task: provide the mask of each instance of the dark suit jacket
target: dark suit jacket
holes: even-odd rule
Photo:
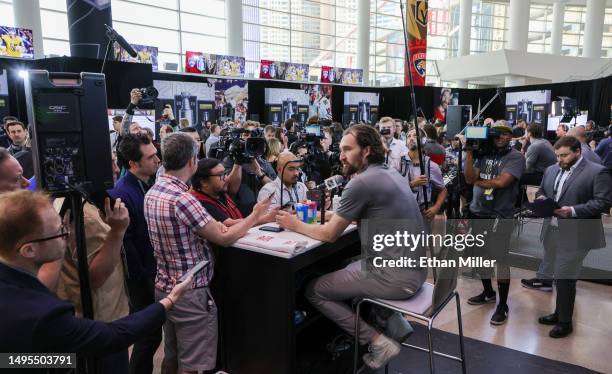
[[[583,158],[571,175],[565,182],[557,205],[574,207],[576,218],[558,219],[559,231],[564,243],[571,248],[582,249],[594,249],[606,247],[605,238],[600,214],[608,212],[612,203],[612,179],[606,168],[601,165],[593,163]],[[558,162],[546,169],[537,195],[543,195],[554,199],[553,193],[555,179],[560,169]],[[544,240],[550,225],[550,219],[545,219],[540,239]]]
[[[0,326],[0,352],[63,352],[101,356],[124,349],[153,330],[161,327],[165,319],[165,308],[159,303],[155,303],[140,312],[110,323],[89,320],[75,317],[73,305],[59,299],[53,294],[34,276],[0,263],[0,315],[2,319]]]
[[[128,171],[124,176],[119,179],[116,185],[113,189],[108,191],[110,196],[114,198],[120,198],[125,204],[128,210],[130,218],[130,223],[124,236],[123,243],[126,255],[127,265],[127,277],[132,280],[141,279],[154,279],[157,271],[153,248],[150,241],[144,213],[144,197],[148,187],[141,183],[138,178]]]

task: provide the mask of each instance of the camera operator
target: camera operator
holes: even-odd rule
[[[0,352],[72,352],[102,357],[114,352],[124,350],[151,331],[161,326],[168,311],[180,300],[185,290],[191,286],[192,278],[173,287],[167,297],[133,315],[108,323],[74,317],[74,305],[59,299],[37,279],[37,273],[44,264],[60,261],[64,258],[69,231],[51,204],[47,195],[20,190],[0,195],[0,244],[0,313],[3,317],[3,322],[0,326]]]
[[[399,171],[401,170],[401,158],[408,155],[408,149],[404,143],[394,137],[395,129],[395,121],[390,117],[382,117],[379,122],[379,129],[381,136],[383,146],[385,150],[385,163]]]
[[[441,209],[447,196],[447,191],[442,176],[440,167],[427,156],[423,157],[425,165],[425,175],[421,175],[416,133],[415,128],[408,131],[408,142],[409,150],[408,157],[404,159],[404,166],[409,185],[415,195],[423,216],[431,221]],[[425,184],[427,189],[427,198],[430,206],[425,210],[423,191]],[[424,131],[420,130],[423,138],[425,137]]]
[[[253,158],[247,163],[241,163],[244,161],[240,155],[227,155],[222,162],[226,170],[232,170],[228,176],[228,187],[230,196],[234,197],[239,209],[244,216],[250,214],[257,200],[257,196],[258,192],[262,186],[273,181],[276,177],[274,170],[268,161],[264,159],[262,155]],[[251,138],[255,125],[249,123],[245,128],[241,136],[244,141]]]
[[[361,235],[365,235],[365,219],[372,223],[380,219],[401,220],[411,220],[410,228],[419,234],[423,229],[422,218],[414,196],[403,177],[394,169],[384,165],[386,154],[380,134],[370,125],[355,125],[346,130],[340,144],[344,175],[353,177],[345,187],[338,210],[325,225],[310,225],[300,221],[296,216],[284,211],[278,211],[277,221],[281,227],[326,242],[335,242],[352,221],[358,221]],[[326,316],[335,322],[347,333],[354,334],[356,316],[349,304],[354,297],[371,297],[389,299],[406,299],[418,291],[426,277],[426,268],[372,268],[371,259],[351,263],[345,268],[315,279],[307,288],[306,298]],[[405,335],[391,328],[392,323],[387,323],[388,331],[383,335],[364,321],[360,321],[361,326],[359,340],[361,344],[370,344],[370,352],[364,356],[364,361],[369,368],[377,369],[383,366],[400,352],[400,345],[388,337],[393,336],[402,341]],[[404,247],[392,246],[385,249],[385,257],[393,259],[425,255],[421,247],[412,252]],[[394,314],[391,318],[406,322],[399,314]],[[368,256],[374,255],[369,250]]]
[[[169,313],[168,320],[164,326],[164,356],[163,368],[174,372],[176,368],[174,364],[177,360],[184,373],[192,373],[214,369],[216,365],[217,349],[217,308],[209,288],[213,276],[214,260],[210,246],[210,242],[226,248],[241,237],[267,213],[269,200],[254,205],[252,214],[228,228],[222,223],[217,221],[203,208],[201,204],[188,190],[187,182],[193,177],[198,168],[196,142],[185,133],[176,133],[167,136],[162,144],[164,173],[159,176],[156,182],[145,195],[144,210],[150,238],[157,262],[156,291],[156,299],[164,299],[172,288],[172,280],[178,278],[201,261],[209,261],[202,271],[195,274],[192,289],[186,292],[184,300],[176,304],[174,310]]]
[[[163,126],[167,125],[172,126],[173,130],[177,130],[178,126],[178,124],[175,118],[174,117],[172,108],[170,104],[166,104],[163,109],[161,117],[159,121],[160,125],[160,127]],[[138,103],[137,101],[135,105]]]
[[[479,234],[488,232],[487,240],[482,250],[484,255],[496,258],[498,287],[500,296],[498,305],[490,320],[491,324],[498,325],[503,324],[507,321],[508,311],[507,301],[510,284],[510,271],[506,258],[513,225],[508,221],[514,217],[514,206],[519,193],[518,183],[525,169],[525,160],[522,154],[509,146],[512,138],[512,129],[503,121],[498,121],[490,129],[495,132],[493,137],[486,140],[493,143],[493,149],[489,154],[481,155],[475,160],[472,150],[468,147],[466,151],[466,155],[464,175],[467,183],[473,184],[473,196],[469,209],[468,217],[471,221],[474,233]],[[472,305],[495,303],[496,297],[491,284],[492,268],[484,268],[479,270],[484,289],[482,293],[469,299],[468,303]]]
[[[135,110],[142,99],[142,94],[141,90],[135,88],[130,91],[130,102],[124,113],[120,136],[125,134],[130,133],[130,127],[133,123],[134,110]]]

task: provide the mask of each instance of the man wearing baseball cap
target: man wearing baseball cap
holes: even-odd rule
[[[510,282],[510,272],[507,260],[508,246],[514,225],[513,219],[515,202],[519,192],[519,181],[525,169],[526,164],[524,156],[518,151],[509,145],[512,138],[512,130],[503,119],[492,124],[488,141],[492,142],[494,146],[492,151],[484,155],[479,155],[477,159],[469,149],[466,153],[465,168],[464,172],[466,183],[473,185],[473,198],[469,208],[469,217],[473,234],[485,234],[484,246],[475,249],[474,256],[480,256],[496,260],[498,290],[499,294],[499,303],[491,318],[491,324],[500,325],[506,323],[509,309],[507,304]],[[469,299],[468,304],[475,305],[496,303],[496,294],[493,289],[491,279],[493,272],[493,267],[475,269],[481,278],[484,289],[482,293]]]

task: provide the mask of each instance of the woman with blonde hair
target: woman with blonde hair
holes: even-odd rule
[[[265,159],[272,164],[273,167],[276,168],[276,162],[280,153],[281,153],[283,149],[282,146],[281,142],[276,138],[269,138],[271,139],[267,139],[267,150],[265,155]]]

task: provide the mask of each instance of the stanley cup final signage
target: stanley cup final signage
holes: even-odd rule
[[[426,68],[427,33],[428,11],[427,0],[407,0],[407,18],[408,41],[410,49],[410,60],[405,63],[409,64],[411,69],[415,86],[425,86]],[[410,81],[408,75],[408,69],[405,69],[405,85],[409,85]]]

